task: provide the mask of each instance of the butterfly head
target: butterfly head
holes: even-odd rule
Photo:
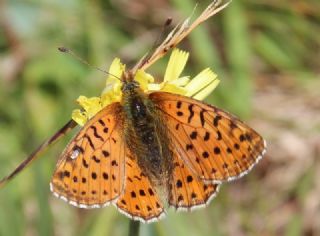
[[[121,79],[123,83],[122,82],[122,87],[121,89],[123,93],[126,93],[134,90],[140,87],[140,84],[136,81],[134,79],[134,73],[133,75],[132,71],[125,71],[123,74]]]

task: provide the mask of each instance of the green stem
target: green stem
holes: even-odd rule
[[[140,221],[138,221],[130,220],[129,227],[129,234],[127,235],[132,236],[137,236],[139,235]]]

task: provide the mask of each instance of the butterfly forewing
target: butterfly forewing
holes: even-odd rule
[[[63,199],[76,206],[85,208],[100,207],[106,205],[111,201],[119,197],[124,188],[124,181],[125,145],[121,135],[122,124],[121,111],[121,105],[118,103],[113,103],[102,110],[85,125],[67,147],[60,158],[51,182],[51,189],[55,195]]]
[[[231,180],[247,173],[262,156],[265,151],[265,142],[259,134],[235,117],[217,108],[187,97],[169,93],[161,92],[153,92],[148,97],[155,103],[157,107],[162,113],[167,126],[170,140],[177,149],[180,157],[188,167],[192,170],[195,175],[208,182],[218,183],[222,181]]]

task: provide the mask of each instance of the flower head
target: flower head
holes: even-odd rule
[[[216,74],[209,68],[207,68],[202,71],[192,79],[188,76],[180,76],[185,66],[188,59],[189,53],[178,49],[174,49],[170,57],[165,73],[163,82],[159,83],[155,83],[154,77],[150,74],[142,70],[137,70],[134,78],[140,85],[140,87],[144,92],[149,93],[155,91],[161,91],[174,93],[195,98],[195,99],[202,100],[210,94],[215,88],[218,85],[219,81]],[[109,75],[106,81],[106,85],[102,92],[101,96],[88,98],[84,96],[80,96],[77,100],[78,104],[82,107],[82,110],[77,109],[72,112],[72,119],[82,126],[99,111],[106,106],[114,102],[120,101],[122,96],[121,87],[122,83],[119,79],[125,70],[125,65],[121,63],[120,59],[116,58],[113,61],[109,69],[110,77]]]

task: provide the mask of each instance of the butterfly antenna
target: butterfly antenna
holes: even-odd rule
[[[21,163],[16,167],[12,173],[0,180],[0,189],[5,186],[8,182],[21,172],[33,161],[52,144],[59,140],[62,137],[69,132],[75,127],[78,126],[76,122],[72,120],[71,120],[66,124],[50,138],[43,143],[31,154]]]
[[[75,53],[70,49],[65,47],[58,47],[58,49],[60,52],[69,54],[82,63],[90,67],[102,72],[106,74],[114,77],[120,80],[121,82],[122,80],[122,79],[98,67],[92,65],[82,58]]]

